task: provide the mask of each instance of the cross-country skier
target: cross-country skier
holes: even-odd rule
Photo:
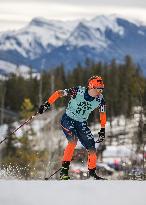
[[[70,100],[67,107],[65,112],[62,117],[61,122],[61,126],[66,137],[68,141],[68,144],[65,149],[63,158],[62,162],[62,166],[60,175],[60,179],[65,180],[71,179],[68,174],[69,167],[78,139],[88,152],[88,164],[89,176],[97,180],[99,179],[103,179],[96,174],[96,161],[97,159],[96,154],[95,143],[94,138],[88,126],[87,127],[87,122],[89,115],[94,109],[98,108],[100,113],[100,120],[101,128],[99,132],[99,137],[100,141],[103,141],[105,137],[105,129],[106,119],[105,102],[102,94],[104,87],[103,79],[99,76],[92,76],[88,81],[87,87],[80,86],[54,92],[43,105],[41,105],[39,109],[39,113],[42,114],[45,110],[49,109],[51,104],[52,104],[59,98],[65,96],[70,96]]]

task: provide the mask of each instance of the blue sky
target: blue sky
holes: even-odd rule
[[[42,17],[48,19],[71,20],[73,19],[86,18],[88,19],[98,15],[105,14],[119,14],[127,18],[133,18],[141,20],[146,22],[146,0],[87,0],[31,0],[0,0],[0,31],[11,30],[18,29],[26,25],[32,18],[37,17]]]

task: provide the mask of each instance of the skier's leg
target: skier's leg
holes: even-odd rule
[[[96,169],[96,160],[97,162],[96,150],[92,149],[89,149],[88,152],[88,163],[87,161],[88,168],[89,170],[94,169]]]
[[[75,146],[76,148],[77,141],[69,141],[68,144],[65,149],[64,152],[62,163],[62,168],[60,174],[60,179],[66,180],[70,179],[69,174],[68,176],[69,166],[74,152]]]
[[[74,151],[75,148],[77,143],[77,139],[75,142],[75,140],[73,141],[69,141],[67,146],[66,147],[64,151],[63,160],[64,161],[69,161],[69,163],[72,159],[72,158]]]
[[[72,119],[65,115],[62,118],[61,122],[61,126],[66,137],[68,141],[68,143],[64,151],[64,153],[62,163],[62,167],[60,175],[60,179],[66,180],[69,179],[68,173],[69,169],[69,166],[73,156],[74,150],[76,146],[77,142],[77,137],[75,137],[75,133],[74,122]]]
[[[76,126],[78,135],[77,135],[79,139],[82,144],[86,149],[88,152],[88,164],[87,162],[89,172],[89,176],[90,176],[97,180],[100,179],[104,179],[102,178],[98,176],[97,177],[96,170],[96,163],[97,159],[95,145],[94,137],[93,136],[90,129],[88,128],[87,123],[88,122],[81,122],[83,123],[78,123]]]
[[[89,176],[92,177],[97,180],[100,179],[101,179],[98,175],[97,177],[96,170],[96,160],[97,162],[96,150],[92,149],[89,149],[88,152],[88,161],[87,165],[88,163]]]

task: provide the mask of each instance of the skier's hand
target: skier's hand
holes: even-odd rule
[[[104,141],[105,137],[105,128],[101,128],[99,132],[98,133],[99,137],[97,141],[95,142],[99,143]]]
[[[50,104],[47,102],[46,102],[39,107],[39,111],[37,111],[41,114],[46,111],[46,110],[50,108]]]

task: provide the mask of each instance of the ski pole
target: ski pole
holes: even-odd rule
[[[22,124],[17,128],[13,130],[10,134],[1,141],[0,140],[0,144],[1,144],[6,140],[13,134],[26,124],[30,122],[34,117],[37,117],[35,116],[39,113],[37,112],[29,118]]]
[[[60,168],[48,177],[45,177],[45,180],[48,180],[58,172],[62,169]]]

